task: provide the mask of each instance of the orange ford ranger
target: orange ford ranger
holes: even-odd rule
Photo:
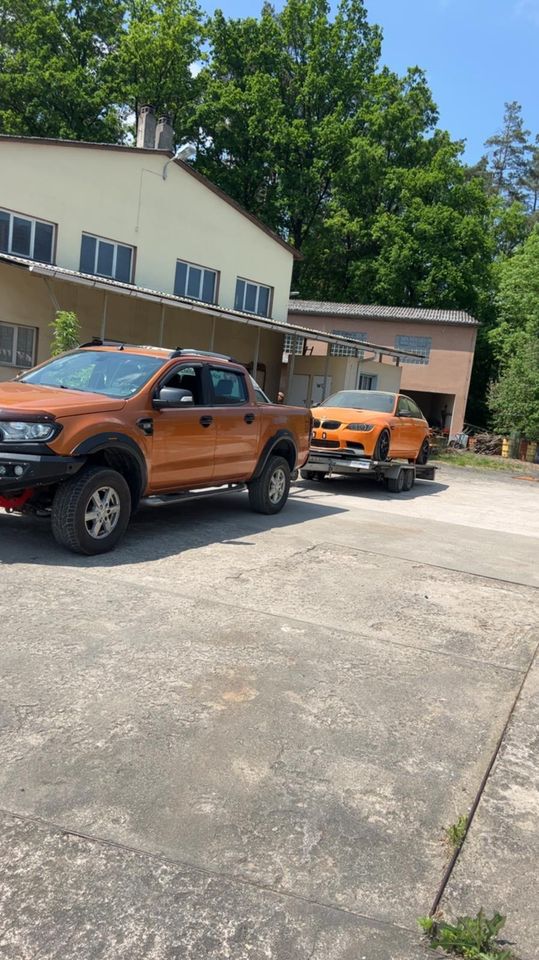
[[[191,349],[147,348],[96,340],[38,366],[9,382],[0,383],[0,506],[10,511],[51,514],[53,535],[60,544],[80,554],[97,554],[113,549],[125,531],[131,515],[143,497],[163,502],[206,488],[233,488],[246,483],[252,509],[265,514],[276,514],[287,501],[291,473],[307,461],[311,414],[305,409],[272,404],[242,365],[224,356]]]

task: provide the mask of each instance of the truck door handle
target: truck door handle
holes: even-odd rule
[[[201,416],[199,421],[201,425],[201,426],[206,427],[210,426],[213,421],[213,417],[209,415],[203,415],[205,416]]]
[[[244,417],[245,422],[249,424],[255,421],[255,415],[252,413],[247,413]]]

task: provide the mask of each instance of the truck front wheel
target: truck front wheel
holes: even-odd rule
[[[275,514],[281,510],[287,501],[290,484],[290,466],[285,458],[279,456],[269,457],[269,459],[258,478],[249,483],[249,499],[251,508],[257,512],[265,514]]]
[[[128,524],[131,510],[131,499],[129,487],[123,476],[115,470],[99,466],[90,466],[61,484],[56,491],[52,506],[52,530],[57,543],[74,552],[87,555],[94,555],[112,550],[124,534]]]

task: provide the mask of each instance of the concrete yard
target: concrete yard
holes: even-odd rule
[[[139,512],[117,552],[87,560],[56,547],[47,522],[0,514],[2,669],[0,673],[0,959],[9,960],[425,960],[433,954],[421,939],[415,918],[427,913],[439,893],[445,915],[499,910],[508,916],[504,934],[521,960],[539,958],[539,812],[538,693],[539,482],[441,468],[436,483],[421,482],[409,494],[393,495],[369,481],[297,482],[288,505],[276,519],[251,514],[244,493]],[[442,830],[476,805],[472,826],[454,869],[441,887],[450,855]]]

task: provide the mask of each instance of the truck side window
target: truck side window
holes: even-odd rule
[[[163,385],[170,387],[188,390],[193,394],[194,405],[203,405],[202,374],[202,366],[187,365],[176,368],[169,376]]]
[[[217,368],[211,368],[210,373],[211,380],[214,396],[215,404],[229,405],[245,403],[248,399],[248,393],[244,376],[238,372]]]

